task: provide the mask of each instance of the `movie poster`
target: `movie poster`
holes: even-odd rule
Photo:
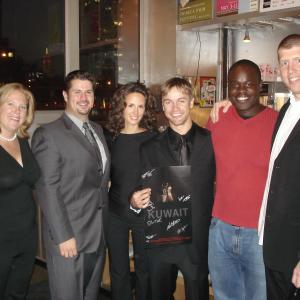
[[[214,104],[216,100],[216,77],[200,77],[199,82],[200,80],[200,106],[205,107],[212,107]]]
[[[143,187],[151,187],[151,197],[150,204],[145,210],[144,220],[145,222],[145,242],[147,247],[154,247],[169,244],[187,243],[192,241],[192,233],[191,194],[191,166],[172,166],[168,167],[164,167],[148,170],[142,174]]]

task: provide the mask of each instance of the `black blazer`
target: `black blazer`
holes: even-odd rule
[[[195,131],[190,160],[192,175],[192,206],[193,240],[191,244],[187,244],[188,254],[193,263],[202,264],[206,267],[207,265],[208,239],[208,233],[211,217],[213,202],[213,192],[215,173],[215,164],[214,155],[210,133],[209,131],[194,124]],[[172,154],[169,147],[167,134],[168,130],[143,144],[141,148],[141,162],[143,169],[148,169],[152,167],[175,166],[179,164]]]
[[[299,259],[300,243],[300,119],[295,126],[278,156],[275,160],[271,180],[266,215],[264,237],[263,247],[265,264],[270,268],[291,274]],[[273,134],[273,142],[285,114],[290,104],[289,100],[281,110]]]
[[[0,145],[0,242],[1,248],[16,244],[13,243],[7,243],[8,240],[18,239],[36,228],[35,213],[36,208],[32,192],[35,183],[38,179],[40,175],[40,171],[37,163],[31,151],[27,140],[19,138],[20,149],[23,163],[23,167],[7,152]]]

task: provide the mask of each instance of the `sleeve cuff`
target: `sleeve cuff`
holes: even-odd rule
[[[137,209],[133,208],[130,204],[130,209],[134,211],[135,213],[139,214],[141,211],[141,209]]]

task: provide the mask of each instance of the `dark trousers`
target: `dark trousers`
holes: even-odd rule
[[[135,290],[135,300],[144,300],[149,299],[149,290],[148,286],[149,280],[148,266],[146,254],[144,246],[144,231],[142,227],[144,225],[136,224],[132,224],[110,212],[109,217],[108,230],[106,237],[108,246],[110,267],[110,272],[112,296],[112,300],[132,300],[133,296],[131,284],[129,258],[129,231],[131,229],[134,254],[134,262],[136,283]]]
[[[294,295],[296,291],[296,287],[292,284],[291,279],[292,274],[289,274],[271,269],[266,266],[265,267],[266,276],[267,292],[267,299],[270,300],[300,300],[300,291]]]
[[[34,230],[12,239],[4,240],[0,239],[0,300],[24,300],[26,296],[35,260],[36,248],[36,231]]]
[[[105,254],[103,245],[102,244],[98,251],[93,253],[79,253],[76,257],[70,258],[66,258],[56,253],[54,254],[47,252],[47,266],[49,278],[49,283],[52,300],[97,300],[100,286]]]
[[[147,250],[149,263],[152,300],[163,300],[170,299],[174,290],[174,269],[179,269],[183,275],[185,288],[185,299],[192,300],[208,300],[209,298],[208,274],[207,269],[203,270],[203,266],[192,263],[188,255],[185,245],[174,245],[176,246],[171,246],[152,248]]]

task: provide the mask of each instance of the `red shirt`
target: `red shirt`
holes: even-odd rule
[[[270,156],[271,140],[274,127],[278,113],[269,108],[266,108],[255,116],[248,119],[244,119],[240,117],[233,106],[232,106],[227,113],[220,112],[219,122],[213,124],[210,120],[207,128],[211,131],[216,160],[216,191],[213,212],[213,216],[227,223],[238,226],[253,228],[257,228],[259,213],[268,171],[268,165]]]

